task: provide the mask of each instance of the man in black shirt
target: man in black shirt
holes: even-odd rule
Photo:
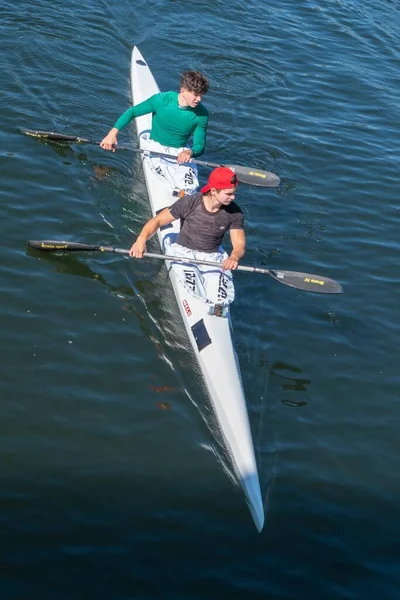
[[[181,219],[182,223],[175,250],[179,246],[204,253],[217,253],[225,233],[229,231],[232,248],[231,254],[223,260],[221,266],[226,271],[236,269],[245,252],[245,235],[243,226],[244,220],[243,213],[234,200],[238,183],[235,173],[227,167],[218,167],[211,172],[207,185],[202,188],[200,193],[184,196],[147,222],[129,251],[131,257],[142,258],[146,248],[146,242],[161,227],[167,225],[177,219]]]

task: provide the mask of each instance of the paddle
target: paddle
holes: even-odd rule
[[[245,266],[239,265],[237,270],[264,274],[285,285],[306,291],[328,294],[335,294],[343,292],[341,285],[337,282],[329,278],[311,274],[293,271],[266,269],[258,267]],[[27,242],[27,245],[35,249],[45,251],[53,251],[72,252],[77,251],[100,252],[108,252],[126,255],[130,255],[128,250],[109,246],[93,245],[82,243],[77,243],[64,241],[44,240],[40,241],[32,240]],[[189,258],[172,256],[145,252],[144,257],[190,264],[201,264],[221,268],[220,263]]]
[[[241,183],[258,186],[274,188],[279,186],[280,182],[280,178],[274,174],[268,171],[261,170],[257,168],[235,165],[226,165],[235,172],[238,179]],[[100,142],[77,136],[67,135],[55,132],[49,132],[20,128],[21,132],[27,135],[60,142],[81,143],[96,145],[100,145]],[[147,155],[162,156],[160,157],[173,158],[171,155],[157,152],[151,152],[147,150],[117,145],[116,149],[142,153]],[[205,166],[214,167],[225,166],[221,164],[192,159],[191,162]]]

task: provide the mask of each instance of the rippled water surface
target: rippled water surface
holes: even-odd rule
[[[0,131],[2,249],[0,453],[0,499],[1,597],[5,599],[169,598],[398,599],[400,585],[398,540],[400,535],[399,402],[399,205],[400,95],[399,3],[394,0],[283,1],[270,6],[260,0],[136,1],[37,2],[4,0],[1,16],[2,125]],[[266,512],[265,530],[258,535],[241,493],[221,463],[204,393],[196,384],[196,374],[165,271],[158,262],[131,263],[113,255],[40,255],[25,248],[26,239],[57,238],[128,247],[150,213],[140,160],[128,152],[106,153],[94,146],[59,146],[21,135],[19,127],[56,130],[100,140],[130,102],[130,52],[138,44],[162,90],[175,89],[182,70],[195,67],[208,75],[212,86],[206,98],[210,119],[206,159],[252,166],[275,171],[283,181],[278,191],[240,185],[238,200],[245,212],[248,244],[246,263],[322,274],[342,282],[343,296],[325,296],[292,290],[261,275],[236,274],[237,297],[233,310],[235,341],[241,365]],[[132,143],[133,127],[120,134],[120,143]]]

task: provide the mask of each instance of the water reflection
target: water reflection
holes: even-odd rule
[[[88,154],[84,151],[77,152],[68,142],[53,141],[55,140],[50,141],[42,138],[37,138],[36,141],[47,146],[53,150],[57,155],[63,159],[63,163],[68,166],[72,164],[71,159],[75,158],[84,165],[88,165],[92,168],[94,175],[94,179],[103,180],[110,178],[115,172],[119,175],[127,174],[123,170],[116,166],[112,166],[97,162],[93,162],[88,158]]]
[[[286,396],[287,391],[294,392],[307,393],[309,384],[310,384],[312,380],[301,377],[290,375],[294,373],[300,373],[302,372],[300,368],[281,362],[275,362],[271,368],[271,375],[279,379],[282,390],[284,390]],[[307,405],[309,398],[310,397],[306,396],[301,399],[295,399],[287,397],[281,399],[281,402],[287,406],[292,407],[301,407]],[[285,373],[287,370],[290,374]]]

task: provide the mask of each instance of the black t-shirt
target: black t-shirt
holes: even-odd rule
[[[223,206],[216,212],[212,213],[207,210],[203,201],[203,197],[201,193],[189,195],[185,195],[174,203],[169,209],[173,217],[181,219],[181,229],[176,243],[191,249],[206,252],[217,252],[224,236],[227,231],[231,229],[238,229],[243,230],[244,216],[238,205],[233,202],[227,206]]]

